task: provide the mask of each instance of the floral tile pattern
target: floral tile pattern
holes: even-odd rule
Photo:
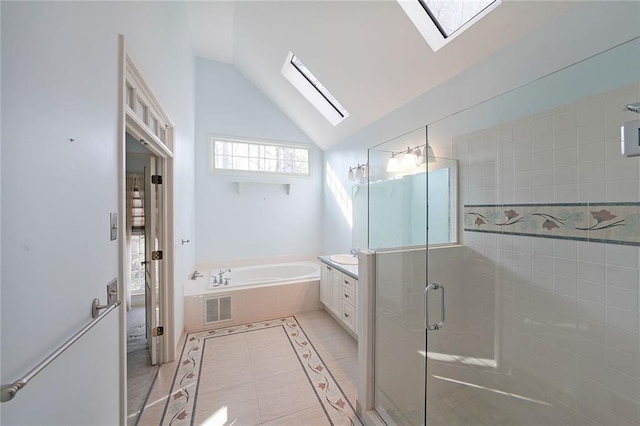
[[[326,416],[328,424],[351,425],[361,425],[354,410],[322,360],[294,317],[287,317],[278,319],[230,327],[191,333],[187,335],[181,357],[178,364],[161,421],[161,425],[182,425],[193,424],[195,412],[195,401],[201,372],[204,343],[209,339],[270,328],[281,327],[285,332],[290,342],[322,408]]]
[[[590,203],[540,204],[482,205],[464,205],[464,231],[498,233],[539,237],[578,240],[640,246],[640,203]]]

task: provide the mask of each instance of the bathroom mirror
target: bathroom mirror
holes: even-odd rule
[[[457,243],[457,173],[458,167],[457,160],[437,157],[433,157],[431,161],[413,169],[405,174],[388,172],[386,168],[377,167],[378,175],[371,175],[368,187],[354,188],[353,199],[353,241],[363,245],[356,246],[374,249],[419,246],[427,244],[432,245],[453,244]],[[389,157],[388,148],[383,148],[381,155],[386,162]],[[379,154],[370,152],[370,158],[376,158]],[[430,229],[427,234],[427,223]]]

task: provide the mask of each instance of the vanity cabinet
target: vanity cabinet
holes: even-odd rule
[[[323,263],[321,269],[320,292],[320,300],[324,305],[343,326],[357,336],[356,311],[357,301],[356,297],[357,291],[357,280],[332,266]]]

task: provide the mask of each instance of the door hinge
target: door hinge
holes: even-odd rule
[[[152,175],[151,178],[151,183],[154,184],[162,184],[162,176],[160,175]]]
[[[152,336],[155,337],[161,336],[164,334],[164,330],[163,326],[157,326],[159,327],[154,327],[152,330]]]
[[[154,260],[162,260],[163,258],[163,251],[152,251],[151,255],[151,259]]]

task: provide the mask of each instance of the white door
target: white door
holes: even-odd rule
[[[162,270],[160,266],[162,250],[159,243],[162,241],[161,228],[162,221],[160,215],[161,191],[162,185],[152,183],[153,178],[157,173],[157,161],[156,157],[151,157],[145,175],[145,224],[145,299],[146,323],[146,333],[152,366],[158,363],[158,293]]]

